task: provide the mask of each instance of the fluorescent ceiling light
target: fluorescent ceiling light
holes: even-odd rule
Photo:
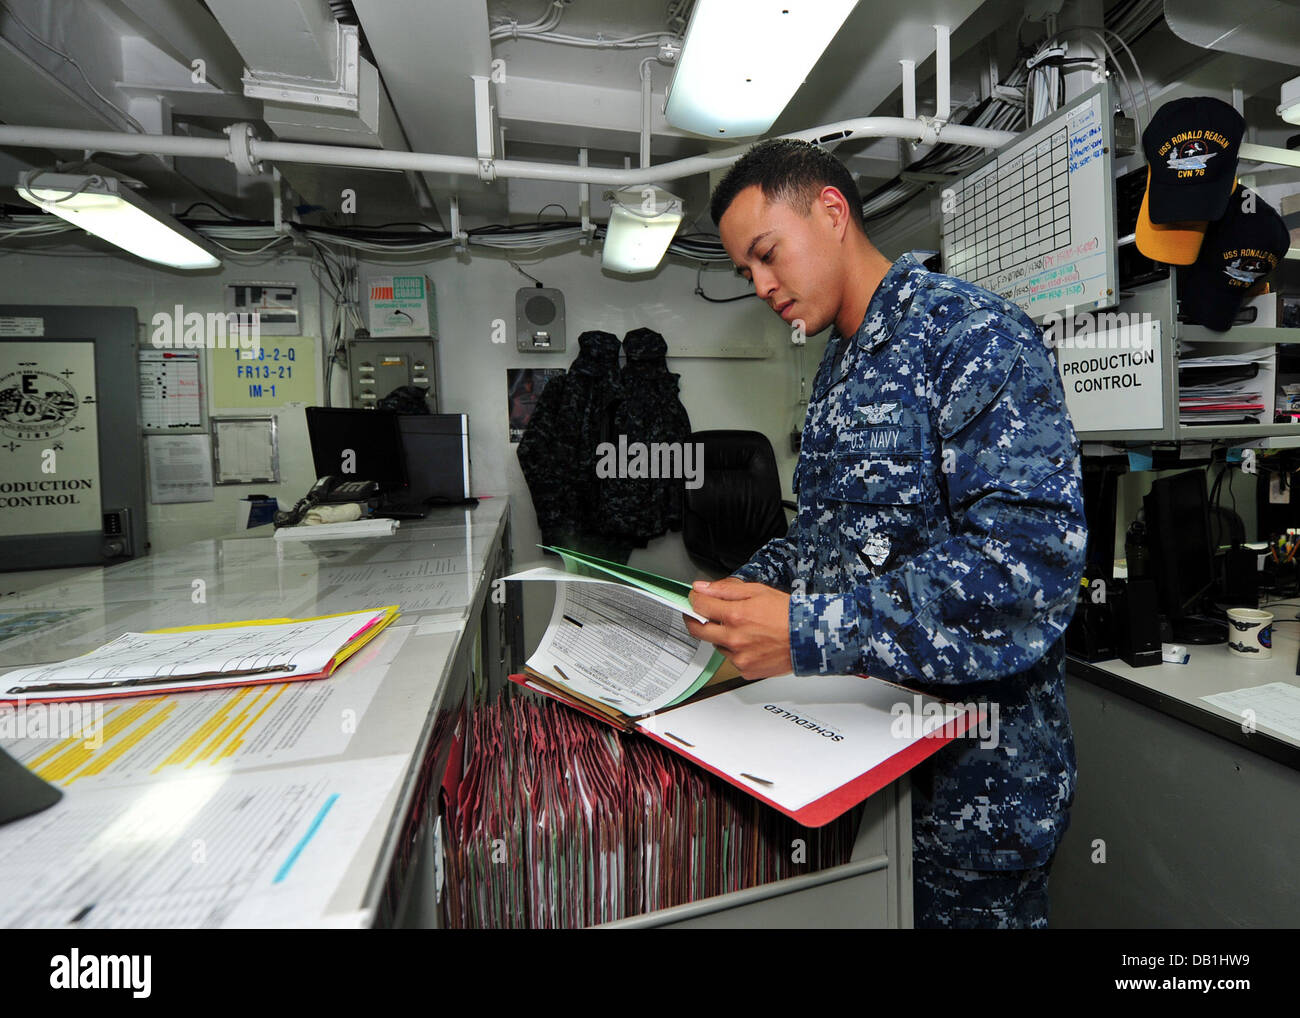
[[[684,209],[682,199],[655,185],[641,188],[634,187],[605,193],[605,197],[611,201],[611,214],[604,241],[601,266],[612,271],[627,273],[641,273],[653,271],[659,264],[682,220]]]
[[[1281,104],[1276,111],[1281,119],[1290,124],[1300,125],[1300,76],[1284,83],[1281,88]]]
[[[665,117],[673,127],[711,137],[750,137],[767,131],[795,93],[854,7],[858,0],[747,0],[742,5],[730,0],[697,0],[689,23],[682,53],[669,88]]]
[[[154,209],[128,188],[123,188],[116,179],[97,175],[69,175],[30,171],[21,176],[17,191],[22,198],[80,228],[146,260],[183,269],[217,268],[222,262],[211,245],[173,218]]]

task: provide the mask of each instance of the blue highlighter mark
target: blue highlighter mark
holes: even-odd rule
[[[273,879],[273,883],[282,882],[302,851],[315,834],[326,816],[340,795],[336,793],[330,796],[321,808],[302,838],[295,846]]]

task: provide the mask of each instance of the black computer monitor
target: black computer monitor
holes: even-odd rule
[[[1099,577],[1109,581],[1113,579],[1114,571],[1117,506],[1117,480],[1122,471],[1120,463],[1127,469],[1127,458],[1090,457],[1083,459],[1082,486],[1087,527],[1086,548],[1086,576],[1093,579]]]
[[[315,471],[318,477],[339,476],[349,480],[373,480],[385,494],[400,494],[406,490],[408,483],[398,414],[385,411],[366,409],[307,407],[306,415]]]
[[[1214,550],[1210,533],[1206,478],[1203,470],[1191,470],[1154,481],[1143,501],[1152,571],[1158,589],[1162,611],[1171,621],[1175,642],[1199,644],[1227,642],[1226,624],[1190,617],[1200,613],[1214,582]]]

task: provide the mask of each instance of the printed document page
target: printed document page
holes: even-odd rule
[[[147,692],[151,684],[165,688],[196,674],[214,677],[184,682],[187,688],[229,683],[231,673],[243,673],[262,680],[279,674],[287,678],[317,674],[357,635],[384,616],[383,610],[271,625],[238,626],[173,633],[127,633],[96,651],[66,661],[17,669],[0,678],[0,698],[22,696],[30,699],[48,696],[92,694],[129,685]]]
[[[13,707],[0,705],[0,746],[43,779],[64,789],[141,783],[187,775],[283,764],[343,754],[364,717],[390,666],[414,629],[390,627],[356,654],[357,667],[345,669],[328,682],[271,683],[234,688],[68,703],[35,702]]]
[[[633,586],[625,581],[569,572],[548,566],[536,566],[509,575],[503,578],[508,581],[550,581],[558,584],[571,583],[596,584],[633,593],[642,598],[672,609],[679,613],[688,615],[702,622],[710,621],[695,611],[684,597],[665,591],[660,591],[641,586]]]
[[[406,758],[395,756],[256,772],[192,776],[141,786],[72,791],[51,808],[0,827],[0,928],[157,928],[274,927],[334,924],[326,909],[389,794],[405,770]]]
[[[628,716],[637,716],[664,708],[696,688],[702,676],[709,670],[714,653],[714,645],[691,638],[685,627],[680,609],[659,604],[640,591],[631,590],[619,584],[580,581],[556,583],[556,604],[549,626],[527,665],[556,684],[610,705]]]
[[[1276,682],[1254,687],[1247,687],[1200,698],[1223,709],[1251,719],[1257,727],[1268,729],[1292,740],[1300,741],[1300,686],[1286,682]]]

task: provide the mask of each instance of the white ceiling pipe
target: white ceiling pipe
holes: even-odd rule
[[[751,145],[747,143],[705,155],[689,157],[641,169],[590,167],[583,169],[572,165],[496,159],[492,164],[493,178],[516,178],[630,186],[644,183],[652,176],[655,181],[678,179],[708,172],[736,161]],[[473,175],[478,172],[476,160],[463,157],[252,140],[250,146],[254,161],[307,162],[322,165],[338,165],[384,169],[405,169]],[[996,148],[1016,138],[1015,133],[954,125],[940,126],[929,119],[910,121],[894,117],[856,118],[784,135],[810,141],[832,134],[842,134],[846,138],[890,137]],[[0,145],[4,142],[4,128],[0,126]]]
[[[647,59],[640,65],[641,87],[640,160],[640,168],[648,168],[650,164],[652,101],[652,78]]]
[[[951,114],[950,89],[950,28],[945,25],[934,25],[936,36],[935,58],[936,70],[936,106],[935,119],[946,122]]]
[[[902,103],[904,119],[914,119],[916,115],[916,96],[915,61],[908,59],[899,60],[902,70]]]
[[[162,155],[226,159],[230,151],[230,143],[222,139],[143,134],[134,133],[0,125],[0,146],[81,150],[96,152],[128,154],[144,153]]]
[[[251,166],[263,161],[375,169],[389,169],[480,176],[480,161],[473,157],[258,140],[236,127],[228,140],[0,125],[0,146],[127,153],[141,153],[223,159]],[[683,178],[725,167],[739,158],[750,147],[747,143],[709,154],[685,158],[645,169],[589,167],[497,159],[488,166],[490,178],[514,178],[625,186]],[[915,120],[893,117],[869,117],[851,119],[782,136],[812,141],[833,134],[841,141],[850,138],[893,137],[930,143],[941,142],[995,149],[1015,138],[1015,133],[950,124],[940,125],[928,118]]]

